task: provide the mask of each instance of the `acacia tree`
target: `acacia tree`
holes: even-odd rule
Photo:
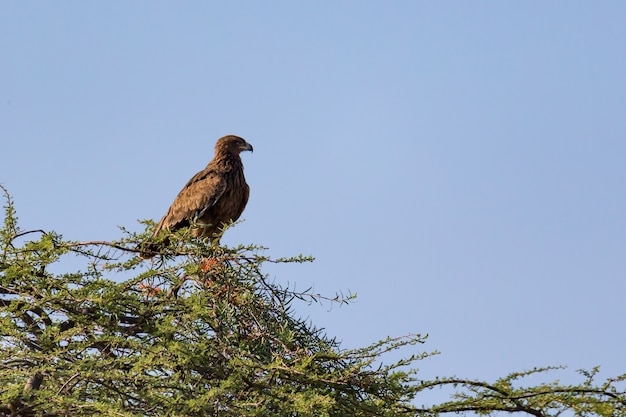
[[[421,380],[415,368],[416,362],[432,354],[419,352],[385,366],[384,354],[400,348],[414,349],[426,341],[420,334],[387,339],[360,349],[342,350],[338,342],[293,313],[294,303],[318,301],[324,297],[308,291],[298,292],[268,280],[262,269],[264,263],[307,262],[310,258],[269,259],[258,246],[212,247],[195,240],[184,230],[167,236],[168,243],[152,263],[143,262],[136,256],[138,244],[149,236],[150,227],[141,235],[124,231],[121,239],[111,242],[71,242],[52,232],[19,229],[11,197],[5,192],[5,220],[0,235],[0,416],[415,416],[465,412],[489,413],[502,411],[541,416],[557,415],[568,409],[575,415],[626,416],[626,394],[617,389],[625,376],[598,383],[594,380],[597,370],[584,372],[580,385],[543,384],[524,387],[520,382],[524,376],[549,370],[540,369],[508,375],[492,383],[453,377]],[[428,400],[429,389],[453,385],[458,392],[447,402],[426,407],[418,405]],[[326,300],[346,304],[352,297],[333,296]],[[53,272],[78,262],[80,266],[73,272]]]

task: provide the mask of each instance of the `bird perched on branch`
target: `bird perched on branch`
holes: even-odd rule
[[[238,219],[246,206],[249,196],[249,187],[245,180],[242,160],[239,155],[243,151],[253,151],[253,147],[241,137],[229,135],[221,138],[216,142],[214,158],[205,168],[192,177],[179,193],[169,208],[167,212],[156,226],[152,238],[156,237],[163,229],[174,231],[187,226],[193,225],[192,236],[197,237],[206,237],[218,244],[220,239],[216,237],[225,225]],[[154,243],[150,242],[142,246],[140,256],[145,260],[153,257],[157,248]]]

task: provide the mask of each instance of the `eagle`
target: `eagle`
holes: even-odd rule
[[[193,176],[181,190],[165,214],[156,226],[152,235],[152,240],[164,229],[172,231],[193,225],[192,236],[197,237],[209,238],[212,243],[219,243],[218,235],[225,225],[238,219],[243,212],[249,198],[249,187],[245,180],[243,165],[240,155],[242,151],[253,151],[252,145],[242,138],[234,135],[227,135],[217,140],[213,158],[205,168]],[[151,242],[144,244],[140,252],[140,258],[149,259],[154,256],[158,246]]]

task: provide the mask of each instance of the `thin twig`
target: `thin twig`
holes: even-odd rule
[[[141,249],[135,248],[131,248],[119,245],[111,242],[105,241],[86,241],[82,242],[67,243],[58,245],[56,246],[60,247],[64,247],[69,248],[84,246],[108,246],[117,249],[129,252],[135,253],[139,253]]]
[[[59,389],[57,393],[57,395],[60,395],[61,393],[68,384],[80,375],[81,374],[77,372],[64,383]]]
[[[27,231],[19,233],[18,233],[15,235],[14,235],[13,239],[24,236],[25,235],[33,233],[40,233],[45,235],[48,234],[48,233],[41,229],[36,229],[34,230]]]

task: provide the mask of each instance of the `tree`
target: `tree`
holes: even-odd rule
[[[147,269],[140,267],[141,260],[136,256],[138,244],[148,238],[150,227],[141,235],[124,231],[121,239],[111,242],[70,242],[55,233],[38,230],[23,231],[18,227],[13,202],[5,189],[5,222],[0,234],[0,416],[419,416],[473,411],[481,414],[502,411],[542,416],[556,415],[567,409],[579,416],[594,415],[609,416],[626,415],[626,394],[617,390],[624,376],[596,384],[596,370],[583,373],[584,380],[578,385],[566,386],[554,383],[523,387],[518,380],[549,369],[539,369],[508,375],[492,383],[446,376],[431,381],[419,380],[414,364],[432,353],[416,353],[392,364],[384,364],[384,354],[402,348],[412,349],[425,342],[425,337],[414,335],[386,339],[361,349],[342,350],[338,342],[295,315],[292,307],[299,302],[313,302],[325,298],[310,291],[298,292],[270,281],[262,271],[263,263],[308,262],[312,259],[301,256],[285,259],[270,259],[258,246],[214,247],[190,238],[188,229],[167,235],[168,245],[161,248],[161,257]],[[418,405],[432,388],[454,386],[459,392],[448,402],[427,407]],[[81,267],[74,272],[52,272],[79,260]],[[348,303],[352,295],[326,298],[331,302]]]

